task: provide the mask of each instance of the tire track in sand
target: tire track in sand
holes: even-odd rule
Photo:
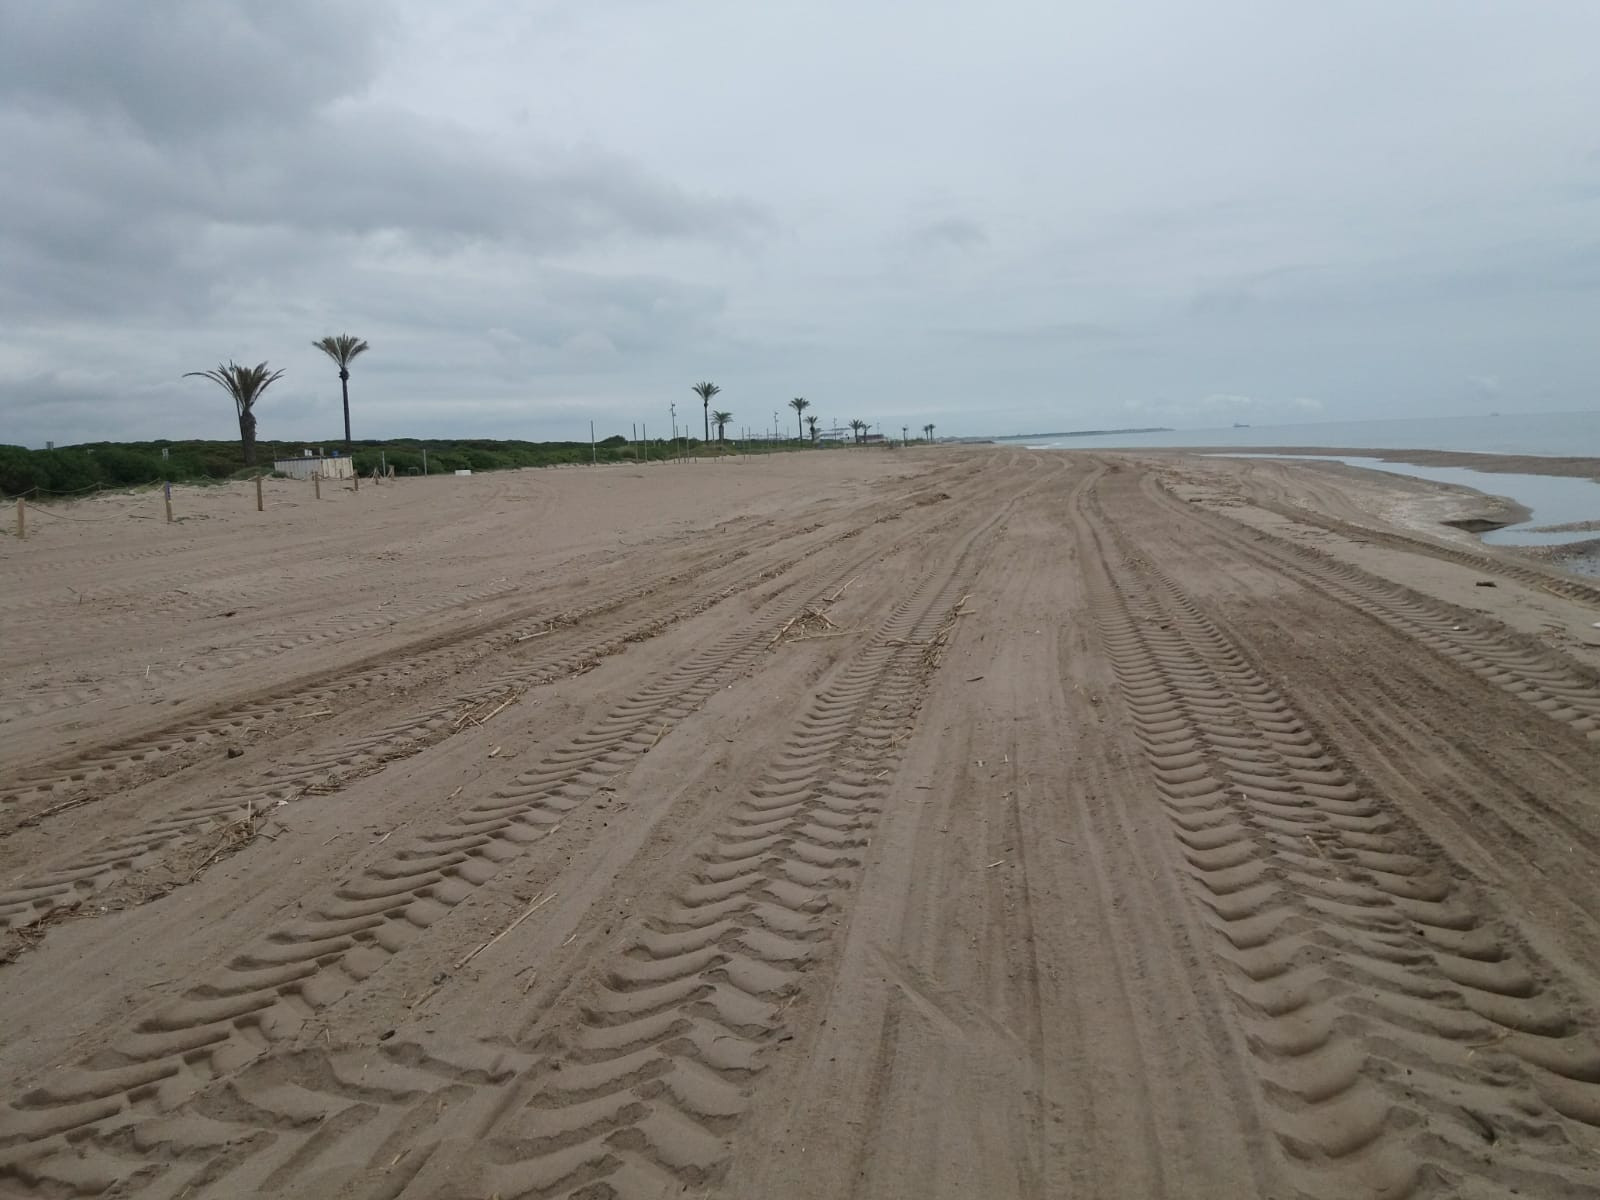
[[[458,667],[462,654],[483,653],[501,646],[514,647],[549,630],[561,634],[585,622],[608,617],[628,605],[679,584],[692,589],[716,584],[734,560],[784,543],[782,536],[767,536],[718,552],[712,564],[663,571],[612,589],[576,609],[559,610],[547,602],[522,606],[501,616],[443,633],[429,633],[408,646],[389,648],[373,656],[281,684],[212,713],[190,717],[123,739],[82,749],[54,762],[28,769],[0,792],[0,807],[72,795],[75,787],[116,781],[135,771],[146,771],[162,759],[249,729],[260,722],[320,711],[336,700],[364,691],[393,688]],[[610,625],[618,625],[627,618],[620,614]]]
[[[1600,741],[1600,684],[1574,662],[1475,614],[1456,609],[1345,563],[1321,551],[1296,544],[1212,513],[1199,513],[1154,481],[1145,481],[1145,490],[1150,500],[1181,520],[1201,523],[1227,543],[1230,549],[1342,600],[1372,618],[1401,631],[1492,684],[1514,694],[1551,718],[1565,723],[1589,739]]]
[[[1252,493],[1249,503],[1295,522],[1322,529],[1353,541],[1369,541],[1463,566],[1479,572],[1507,578],[1593,608],[1600,608],[1600,587],[1518,562],[1507,557],[1474,552],[1445,544],[1409,536],[1391,530],[1351,522],[1263,494],[1259,483],[1248,474],[1243,481],[1244,490]]]
[[[752,1102],[763,1055],[783,1037],[785,1012],[829,935],[827,916],[857,876],[891,775],[958,611],[982,531],[968,533],[962,552],[908,595],[856,656],[810,702],[758,782],[690,861],[670,908],[640,921],[620,953],[574,993],[575,1021],[532,1042],[387,1046],[375,1051],[301,1051],[267,1058],[188,1104],[184,1122],[155,1120],[138,1132],[95,1133],[78,1145],[76,1186],[116,1177],[148,1180],[143,1197],[173,1197],[215,1187],[228,1194],[465,1195],[655,1197],[716,1180],[725,1166],[728,1135]],[[18,1168],[40,1190],[69,1183],[54,1162]]]
[[[1115,531],[1106,535],[1121,547],[1115,567],[1104,556],[1100,531],[1111,527],[1090,507],[1076,516],[1086,562],[1093,562],[1093,611],[1212,943],[1256,1073],[1269,1126],[1306,1196],[1499,1196],[1510,1185],[1541,1196],[1588,1196],[1600,1187],[1600,1052],[1580,1001],[1523,943],[1513,926],[1459,881],[1448,859],[1331,754],[1283,696],[1254,670],[1238,649]]]
[[[376,973],[406,944],[561,823],[730,679],[743,672],[765,649],[773,622],[800,612],[830,591],[826,588],[809,589],[684,660],[615,705],[597,724],[550,753],[511,784],[457,812],[410,846],[383,856],[320,900],[309,900],[301,917],[261,938],[171,1004],[140,1020],[109,1048],[77,1067],[55,1072],[0,1111],[0,1181],[19,1180],[39,1190],[34,1163],[47,1157],[68,1167],[62,1187],[83,1161],[73,1148],[97,1125],[114,1141],[154,1112],[169,1109],[220,1075],[232,1073],[299,1029],[305,1020]]]
[[[671,610],[606,625],[579,645],[552,649],[495,676],[479,686],[412,713],[400,721],[297,756],[220,795],[178,807],[127,832],[108,838],[32,877],[0,889],[0,929],[36,924],[58,909],[74,907],[142,869],[152,866],[179,846],[253,813],[266,813],[280,801],[296,800],[313,787],[319,796],[334,793],[350,782],[383,769],[389,762],[419,753],[461,730],[460,714],[521,695],[521,691],[579,673],[631,643],[643,641],[741,592],[787,572],[795,563],[791,559],[748,574],[714,592],[701,594]],[[656,590],[650,586],[630,591],[629,598]]]

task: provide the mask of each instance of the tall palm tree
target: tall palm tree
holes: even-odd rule
[[[731,421],[733,414],[728,411],[712,411],[711,419],[718,427],[718,443],[725,441],[724,432],[726,424]]]
[[[810,439],[814,445],[818,437],[818,430],[819,418],[813,415],[804,418],[810,434]]]
[[[710,415],[709,404],[710,399],[720,393],[721,389],[714,383],[703,381],[693,386],[691,390],[702,398],[705,415],[705,440],[709,442]]]
[[[805,409],[809,407],[809,401],[802,397],[796,397],[789,402],[789,407],[793,408],[797,414],[797,438],[803,438],[802,415]]]
[[[313,343],[314,347],[320,350],[338,365],[343,397],[344,439],[346,450],[351,446],[351,429],[348,398],[349,363],[369,348],[368,342],[347,334],[327,336]]]
[[[924,430],[927,436],[927,440],[931,443],[933,439],[933,433],[936,427],[932,422],[924,426]]]
[[[849,423],[849,425],[856,435],[855,440],[858,444],[862,441],[865,430],[869,428],[868,423],[860,419],[852,419]]]
[[[284,374],[283,370],[269,372],[265,361],[254,367],[241,366],[231,361],[212,370],[185,373],[185,377],[196,376],[210,379],[226,390],[234,400],[240,429],[244,466],[255,466],[256,448],[256,418],[252,408],[269,386]]]

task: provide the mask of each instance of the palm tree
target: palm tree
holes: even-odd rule
[[[933,439],[933,433],[935,429],[935,425],[932,422],[924,426],[924,430],[927,436],[927,440],[931,443]]]
[[[705,415],[705,440],[709,442],[710,415],[709,404],[710,399],[720,393],[721,389],[716,384],[703,381],[693,386],[691,390],[702,398]]]
[[[789,402],[789,407],[793,408],[797,414],[797,438],[803,438],[802,415],[805,409],[809,407],[809,401],[802,397],[796,397]]]
[[[819,418],[814,416],[805,416],[805,421],[810,433],[810,438],[813,444],[817,442]]]
[[[865,430],[869,428],[868,423],[860,419],[852,419],[849,423],[850,428],[855,432],[855,440],[858,444],[862,441]]]
[[[719,443],[725,441],[724,432],[725,426],[732,418],[733,414],[728,411],[715,411],[711,413],[711,420],[718,426],[718,439]]]
[[[338,365],[343,397],[344,439],[346,450],[351,446],[351,429],[348,399],[349,364],[356,357],[370,348],[367,342],[347,334],[327,336],[313,343],[314,347],[320,350]]]
[[[269,386],[284,374],[283,370],[269,372],[265,361],[252,368],[241,366],[231,361],[212,370],[185,373],[185,377],[196,376],[211,379],[225,389],[234,400],[239,422],[244,463],[247,467],[255,465],[256,423],[253,406]]]

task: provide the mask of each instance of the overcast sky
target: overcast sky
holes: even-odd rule
[[[976,434],[1155,424],[1182,426],[1588,408],[1600,395],[1600,6],[1592,0],[1340,0],[1159,0],[831,3],[433,0],[0,0],[0,443],[237,435],[231,405],[212,383],[180,376],[230,358],[287,369],[258,408],[262,437],[333,439],[340,427],[337,372],[309,343],[345,330],[371,341],[351,380],[355,434],[564,438],[668,426],[668,403],[699,413],[690,385],[713,379],[736,424],[768,428],[791,396],[808,396],[817,415]]]

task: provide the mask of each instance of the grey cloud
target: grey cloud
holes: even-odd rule
[[[892,8],[819,0],[813,7],[554,3],[256,0],[18,0],[0,15],[0,438],[229,434],[227,414],[177,376],[229,356],[288,368],[262,418],[276,437],[333,431],[337,392],[308,340],[340,328],[368,337],[357,430],[569,436],[578,417],[630,422],[699,378],[716,378],[742,422],[799,393],[835,417],[933,419],[948,433],[1114,424],[1126,401],[1169,396],[1173,422],[1215,420],[1237,396],[1287,420],[1316,415],[1298,396],[1350,417],[1457,412],[1473,374],[1509,380],[1494,406],[1589,404],[1600,361],[1590,302],[1600,287],[1593,126],[1600,84],[1589,60],[1600,17],[1586,0],[1550,0],[1537,22],[1504,5],[1451,12],[1362,0],[1323,9],[1265,3],[1039,6],[1012,22],[957,0],[928,0],[916,38]]]
[[[126,126],[148,139],[163,140],[224,131],[231,136],[254,132],[282,115],[310,115],[332,100],[359,90],[375,71],[385,26],[381,4],[358,1],[275,0],[269,5],[190,0],[129,4],[89,0],[51,0],[47,3],[11,3],[0,10],[0,98],[38,108],[82,113],[100,121]]]
[[[943,335],[979,343],[1046,343],[1061,346],[1088,348],[1099,348],[1123,342],[1127,336],[1123,331],[1098,323],[1075,321],[1062,321],[1041,324],[1007,327],[984,327],[941,330]]]
[[[973,248],[987,244],[988,236],[980,224],[972,219],[952,217],[930,223],[915,230],[913,239],[927,246],[947,246],[963,249]]]
[[[1203,284],[1196,290],[1189,307],[1197,314],[1235,315],[1259,305],[1272,303],[1286,291],[1284,284],[1294,284],[1317,269],[1309,265],[1289,264]]]

